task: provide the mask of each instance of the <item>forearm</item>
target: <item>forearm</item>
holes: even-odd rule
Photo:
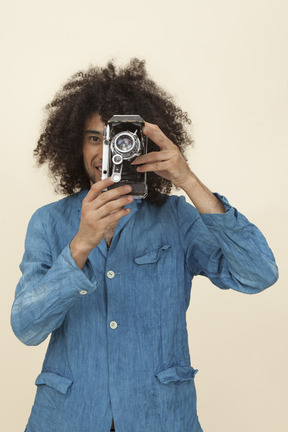
[[[195,209],[187,203],[184,197],[180,197],[178,208],[179,225],[182,235],[182,243],[184,247],[187,267],[193,276],[201,274],[207,277],[217,286],[221,288],[231,288],[237,291],[252,294],[259,292],[274,284],[278,276],[278,271],[273,254],[269,247],[265,238],[256,226],[249,222],[247,218],[230,205],[226,198],[217,194],[218,200],[222,202],[227,213],[223,214],[210,213],[202,214],[195,219]]]
[[[28,345],[36,345],[42,342],[50,333],[61,325],[67,312],[74,303],[84,294],[93,292],[96,288],[98,284],[93,273],[88,277],[77,266],[74,262],[69,253],[69,248],[66,247],[49,270],[45,272],[43,263],[31,263],[26,261],[22,262],[23,275],[18,284],[11,314],[11,323],[15,334],[22,342]]]
[[[199,212],[200,213],[204,214],[225,213],[225,207],[217,197],[196,177],[194,173],[191,172],[185,182],[181,186]]]
[[[91,251],[91,249],[86,247],[84,247],[86,246],[80,242],[82,241],[78,241],[77,235],[76,235],[71,242],[69,248],[70,246],[70,251],[71,255],[79,269],[83,270],[85,264]]]

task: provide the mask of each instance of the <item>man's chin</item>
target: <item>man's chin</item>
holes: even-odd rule
[[[86,172],[90,181],[91,186],[101,180],[101,175],[98,174],[98,173],[94,175],[94,174],[92,175]]]

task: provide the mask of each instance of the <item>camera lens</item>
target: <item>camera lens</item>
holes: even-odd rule
[[[141,143],[137,135],[136,130],[134,133],[126,130],[118,133],[112,140],[111,145],[112,154],[116,154],[121,156],[125,160],[129,160],[139,154],[141,146]],[[121,163],[116,160],[112,161],[117,164],[117,163]]]
[[[132,137],[128,135],[122,135],[116,140],[115,145],[116,149],[117,148],[119,152],[127,153],[128,152],[132,149],[134,145],[134,141]]]

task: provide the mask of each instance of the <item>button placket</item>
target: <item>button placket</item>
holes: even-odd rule
[[[108,270],[106,273],[107,278],[111,280],[116,276],[116,273],[112,270]],[[116,330],[119,325],[116,321],[112,320],[111,322],[110,320],[109,326],[111,330]]]

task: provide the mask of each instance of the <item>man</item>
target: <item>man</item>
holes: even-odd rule
[[[37,210],[29,224],[21,268],[23,275],[18,284],[12,311],[12,327],[17,337],[28,345],[38,345],[51,333],[51,337],[41,374],[36,378],[37,392],[26,432],[107,432],[115,426],[117,432],[202,432],[197,414],[194,377],[197,370],[191,367],[186,326],[186,311],[189,305],[192,279],[194,275],[206,275],[214,284],[223,289],[231,288],[249,294],[260,292],[275,282],[278,274],[273,255],[260,231],[220,195],[211,193],[192,172],[183,156],[183,146],[192,142],[184,126],[190,123],[187,114],[174,104],[172,98],[147,77],[143,62],[134,59],[126,68],[117,70],[111,62],[105,69],[93,68],[73,76],[48,107],[47,121],[35,152],[39,163],[47,162],[62,192],[70,196]],[[104,125],[115,114],[140,114],[146,121],[143,131],[148,138],[148,153],[135,159],[133,164],[139,172],[148,172],[148,195],[146,199],[133,199],[129,185],[104,191],[112,182],[110,178],[101,181],[103,133]],[[186,192],[195,206],[188,205],[183,197],[169,196],[172,184]]]

